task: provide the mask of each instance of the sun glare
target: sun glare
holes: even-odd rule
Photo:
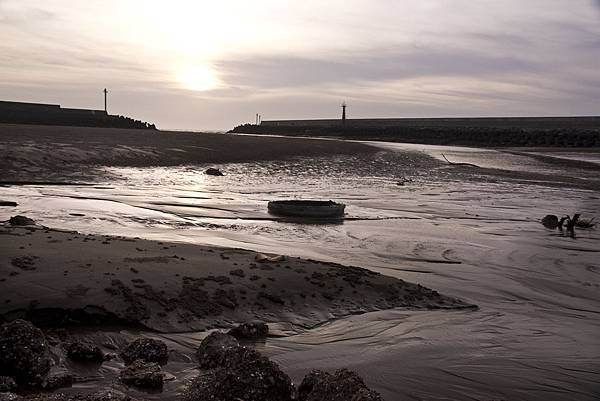
[[[220,86],[220,82],[213,69],[206,65],[195,65],[193,66],[186,66],[180,69],[177,78],[178,82],[186,89],[194,91],[206,91],[218,88]]]

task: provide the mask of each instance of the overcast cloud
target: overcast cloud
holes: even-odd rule
[[[522,115],[600,115],[600,0],[509,0],[497,1],[437,0],[407,1],[401,0],[309,1],[299,2],[225,0],[221,2],[173,0],[86,1],[58,0],[43,2],[28,0],[0,0],[0,99],[57,103],[70,107],[101,107],[103,87],[110,88],[110,111],[158,123],[161,128],[186,129],[226,129],[253,119],[256,112],[267,118],[321,118],[338,116],[340,103],[347,100],[351,117],[374,117]]]

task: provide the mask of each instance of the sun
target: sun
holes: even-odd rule
[[[177,75],[177,81],[186,89],[194,91],[207,91],[215,89],[220,86],[220,82],[214,70],[209,65],[187,65],[180,69]]]

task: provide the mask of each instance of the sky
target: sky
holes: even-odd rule
[[[264,119],[338,118],[342,101],[348,103],[348,118],[393,117],[600,115],[600,0],[307,0],[291,2],[276,0],[0,0],[0,99],[60,104],[64,107],[103,108],[103,88],[109,89],[109,113],[126,115],[154,123],[161,129],[194,130],[228,130],[236,125],[254,121],[257,112]]]

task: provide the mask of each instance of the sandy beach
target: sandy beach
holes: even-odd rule
[[[581,213],[586,220],[598,216],[598,165],[569,156],[553,157],[550,149],[502,150],[205,134],[161,133],[161,140],[122,136],[122,131],[86,132],[100,142],[92,148],[77,140],[78,128],[9,127],[11,133],[22,132],[23,137],[1,137],[3,184],[0,199],[17,205],[0,207],[0,221],[21,213],[36,220],[36,227],[2,226],[0,234],[0,311],[5,319],[26,318],[35,322],[54,340],[55,372],[73,371],[80,379],[73,386],[58,390],[70,394],[113,388],[140,399],[175,400],[199,372],[192,354],[211,329],[225,330],[240,322],[258,318],[269,323],[271,336],[251,346],[275,360],[297,385],[311,369],[354,369],[387,400],[420,399],[458,399],[595,400],[600,367],[597,363],[598,296],[597,229],[578,229],[574,236],[540,225],[543,215]],[[170,361],[162,369],[173,377],[159,394],[129,388],[116,380],[124,364],[118,357],[93,368],[68,362],[62,345],[78,339],[96,344],[106,353],[115,353],[138,337],[164,340],[170,351]],[[347,205],[344,223],[306,224],[268,215],[266,201],[293,197],[335,199]],[[226,175],[212,178],[203,173],[207,167],[217,167]],[[127,157],[115,158],[112,151],[127,146]],[[221,152],[193,151],[193,146],[211,147]],[[479,167],[448,164],[441,155],[456,163],[470,163]],[[277,152],[262,152],[265,145],[279,147]],[[90,157],[73,156],[89,150]],[[142,151],[161,155],[145,157]]]

